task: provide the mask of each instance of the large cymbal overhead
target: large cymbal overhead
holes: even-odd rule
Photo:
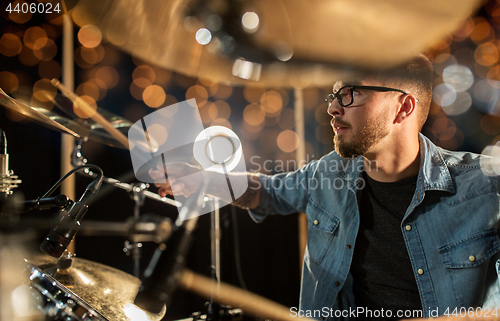
[[[96,1],[80,1],[74,10],[73,17],[78,24],[95,24],[102,32],[104,37],[123,50],[153,64],[193,77],[205,78],[212,81],[239,84],[258,82],[271,86],[298,87],[330,85],[333,81],[362,71],[392,67],[427,49],[434,43],[457,28],[481,4],[481,0],[432,0],[410,1],[388,0],[338,0],[334,1],[316,0],[309,1],[295,0],[256,0],[240,1],[218,0],[172,0],[166,1],[146,0]]]
[[[91,119],[79,117],[74,111],[72,102],[64,96],[58,94],[53,96],[48,95],[46,102],[40,102],[35,99],[31,99],[32,95],[31,90],[27,88],[20,88],[14,92],[13,97],[8,96],[4,91],[0,89],[0,105],[11,111],[18,113],[34,121],[51,129],[70,134],[76,138],[88,138],[95,141],[112,146],[122,148],[127,148],[114,137],[105,130],[102,125],[96,122]],[[133,123],[115,114],[96,106],[95,112],[100,114],[115,128],[126,135]],[[46,103],[52,108],[47,108]]]

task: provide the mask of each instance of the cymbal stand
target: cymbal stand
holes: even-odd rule
[[[138,242],[131,242],[127,240],[124,244],[124,251],[127,255],[131,255],[132,259],[134,263],[133,270],[133,276],[140,277],[141,270],[140,269],[140,261],[141,253],[140,248],[142,247],[142,243]],[[144,204],[145,198],[144,191],[149,188],[149,184],[143,183],[132,184],[133,187],[131,196],[135,203],[134,208],[134,219],[138,222],[140,214],[140,209]]]
[[[83,156],[81,152],[82,145],[86,138],[83,140],[77,140],[72,154],[72,165],[76,167],[77,166],[88,163],[87,161]],[[182,203],[179,202],[166,197],[162,197],[157,194],[147,190],[144,190],[143,193],[145,197],[167,204],[172,205],[176,207],[182,207]],[[111,184],[128,192],[133,192],[133,185],[128,183],[122,182],[117,179],[107,177],[103,177],[103,182]],[[90,171],[86,170],[85,169],[84,174],[91,176],[96,175]]]
[[[194,321],[198,320],[213,321],[232,321],[241,320],[243,316],[242,309],[233,309],[229,306],[220,305],[214,301],[214,294],[219,290],[221,283],[221,279],[220,244],[221,240],[220,219],[219,199],[211,196],[206,196],[205,201],[213,202],[214,209],[211,213],[211,261],[210,276],[216,283],[216,287],[215,291],[211,293],[209,300],[205,304],[203,311],[192,313],[190,318],[177,321]]]
[[[103,177],[103,181],[110,184],[127,191],[131,193],[131,196],[135,203],[134,208],[134,219],[138,222],[140,214],[140,209],[143,205],[146,197],[149,198],[178,207],[183,205],[179,202],[165,197],[161,198],[158,194],[148,191],[149,185],[150,184],[142,183],[129,184],[113,178]],[[136,242],[125,241],[123,250],[126,254],[131,256],[134,263],[133,268],[133,275],[140,278],[140,259],[141,255],[140,250],[142,243]],[[71,157],[72,163],[74,167],[87,163],[87,161],[82,154],[81,150],[82,146],[86,139],[81,140],[77,140]],[[87,169],[83,172],[89,176],[94,176],[96,175]]]

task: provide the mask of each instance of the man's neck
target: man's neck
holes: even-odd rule
[[[420,148],[418,138],[414,141],[410,142],[407,141],[402,144],[392,144],[383,148],[381,152],[370,153],[364,156],[365,165],[366,171],[369,177],[377,181],[384,182],[394,182],[417,175],[419,170],[420,162],[419,152]]]

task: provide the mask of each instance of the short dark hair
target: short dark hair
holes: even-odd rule
[[[428,116],[432,100],[433,80],[433,66],[428,57],[423,54],[419,54],[408,62],[394,68],[376,73],[375,78],[380,81],[385,85],[407,91],[413,95],[418,99],[417,110],[419,130],[421,130]]]

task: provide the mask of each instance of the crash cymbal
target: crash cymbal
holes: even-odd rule
[[[89,118],[84,119],[75,114],[72,101],[60,94],[54,96],[50,95],[45,102],[40,102],[35,99],[31,99],[32,95],[31,90],[24,88],[18,88],[10,97],[0,88],[0,105],[11,111],[18,113],[34,121],[51,129],[70,134],[76,138],[87,138],[111,146],[122,148],[127,148],[103,128],[101,124]],[[132,125],[129,121],[113,113],[107,111],[97,106],[96,112],[100,114],[110,125],[125,135]],[[48,104],[51,108],[46,108]]]
[[[63,258],[58,260],[48,256],[40,256],[26,260],[37,268],[42,272],[48,274],[82,299],[94,309],[109,320],[130,320],[130,314],[127,310],[132,304],[138,291],[141,281],[137,278],[124,272],[105,265],[80,258]],[[143,311],[150,321],[161,320],[167,310],[165,308],[159,314],[155,314]]]
[[[143,60],[189,76],[235,84],[249,84],[257,81],[264,85],[290,87],[304,87],[308,85],[329,85],[340,78],[367,70],[393,67],[428,49],[432,45],[457,28],[483,2],[479,0],[432,0],[410,1],[388,0],[338,0],[334,1],[268,0],[233,1],[223,0],[172,0],[168,1],[146,0],[103,0],[98,2],[80,1],[74,10],[73,16],[78,25],[92,24],[98,27],[107,40],[121,49]]]

